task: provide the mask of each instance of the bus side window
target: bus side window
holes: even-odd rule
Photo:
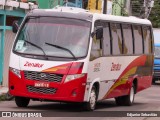
[[[93,37],[93,38],[91,50],[90,60],[93,60],[102,56],[102,46],[103,32],[103,28],[102,30],[98,30],[99,29],[99,27],[97,27],[96,29],[95,27],[95,32],[97,29],[98,31],[97,35],[96,33]]]
[[[151,48],[152,49],[151,45],[152,47],[152,39],[150,29],[150,27],[146,26],[145,27],[144,25],[143,30],[144,41],[145,53],[148,54],[152,52]]]
[[[135,25],[133,25],[133,29],[135,41],[134,40],[135,44],[135,54],[142,54],[143,52],[143,46],[142,42],[143,44],[142,39],[142,35],[141,26]]]
[[[102,46],[103,50],[103,55],[106,56],[111,54],[111,50],[110,37],[109,27],[109,23],[105,23],[105,25],[103,31],[103,48]]]
[[[129,24],[122,24],[123,33],[124,41],[124,46],[123,44],[124,48],[123,47],[124,50],[124,54],[133,54],[133,39],[131,25]]]
[[[123,47],[122,42],[122,37],[120,24],[112,23],[111,22],[111,26],[112,40],[113,54],[114,55],[121,55],[123,51],[122,48],[123,50],[122,45]]]

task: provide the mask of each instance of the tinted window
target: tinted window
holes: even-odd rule
[[[141,26],[134,25],[133,27],[135,42],[135,54],[142,54],[143,52],[142,39],[142,35]]]
[[[106,55],[110,55],[111,49],[110,42],[110,38],[109,25],[108,23],[105,23],[105,25],[103,29],[103,45],[104,53],[105,57]]]
[[[116,24],[112,23],[111,25],[112,39],[113,37],[112,41],[113,55],[117,55],[122,54],[122,40],[121,31],[120,24]]]
[[[124,44],[124,54],[133,54],[133,41],[132,32],[131,25],[127,24],[123,24],[122,26],[123,30]]]
[[[143,31],[144,41],[145,53],[151,53],[151,50],[152,41],[151,37],[152,39],[150,31],[150,27],[146,27],[148,26],[144,27],[143,26]]]

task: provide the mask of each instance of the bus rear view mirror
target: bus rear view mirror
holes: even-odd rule
[[[96,39],[100,40],[101,39],[103,38],[103,28],[101,28],[97,30],[96,35]]]
[[[12,31],[13,33],[17,33],[17,32],[19,28],[18,21],[13,21],[12,26]]]
[[[103,28],[100,28],[95,31],[91,33],[91,37],[93,38],[96,34],[96,38],[97,40],[103,38]]]

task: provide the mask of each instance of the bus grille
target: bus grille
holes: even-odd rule
[[[58,89],[52,88],[47,88],[37,87],[31,86],[27,86],[28,92],[36,93],[49,94],[55,94],[57,90]]]
[[[63,75],[50,73],[39,72],[29,71],[24,71],[24,75],[25,79],[29,80],[33,80],[47,82],[61,82],[61,81],[63,77]]]

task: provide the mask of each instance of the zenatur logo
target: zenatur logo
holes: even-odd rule
[[[120,71],[122,64],[117,63],[119,64],[112,63],[111,71]]]
[[[36,63],[31,63],[27,61],[26,62],[24,65],[24,66],[29,67],[33,67],[42,68],[44,64]]]

